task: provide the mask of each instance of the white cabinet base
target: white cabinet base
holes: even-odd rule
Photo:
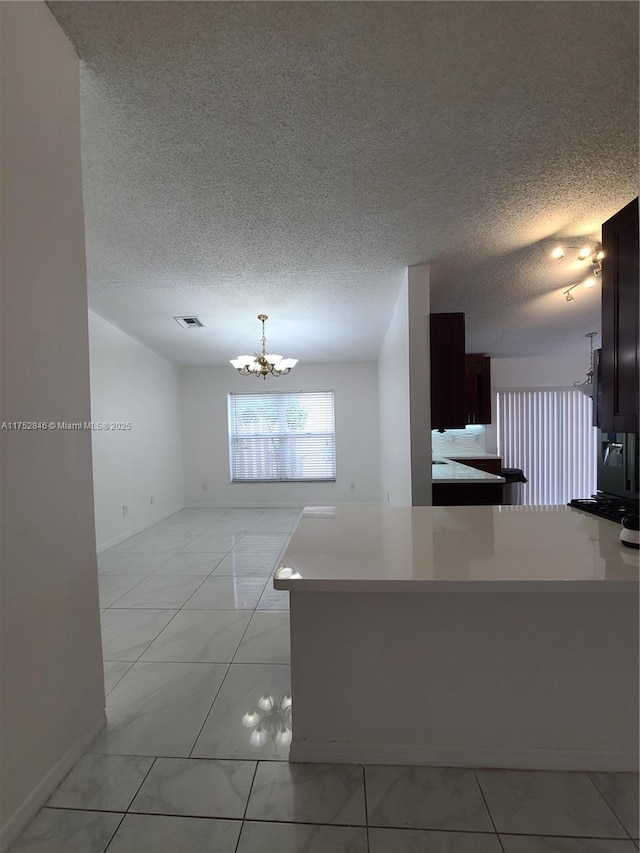
[[[639,668],[638,637],[638,598],[625,592],[571,592],[559,584],[557,593],[356,593],[291,591],[293,726],[292,761],[584,770],[638,770]]]

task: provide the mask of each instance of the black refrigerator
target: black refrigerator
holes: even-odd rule
[[[638,450],[638,435],[630,433],[612,433],[600,432],[598,446],[598,460],[597,481],[598,491],[608,495],[624,498],[638,498],[638,483],[639,473]]]

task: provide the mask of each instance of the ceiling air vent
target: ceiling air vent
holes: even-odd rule
[[[196,317],[187,316],[185,317],[173,317],[179,325],[184,328],[200,328],[205,325]]]

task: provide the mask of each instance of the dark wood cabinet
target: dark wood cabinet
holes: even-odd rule
[[[445,483],[433,482],[432,487],[432,500],[433,506],[469,506],[498,505],[502,504],[504,499],[503,491],[504,483]]]
[[[491,380],[490,357],[482,354],[465,354],[465,376],[467,415],[466,424],[491,424]]]
[[[600,428],[606,432],[638,433],[638,429],[639,333],[639,238],[638,199],[636,198],[602,225],[602,239],[604,258],[602,262],[602,351],[600,360],[601,382],[600,413]]]
[[[435,313],[430,315],[431,400],[431,428],[441,431],[456,428],[465,428],[467,421],[465,363],[465,313]]]

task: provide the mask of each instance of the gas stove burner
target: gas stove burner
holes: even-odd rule
[[[638,514],[638,500],[623,498],[602,494],[597,494],[585,499],[574,499],[569,502],[569,506],[621,524],[623,517],[632,514]]]

